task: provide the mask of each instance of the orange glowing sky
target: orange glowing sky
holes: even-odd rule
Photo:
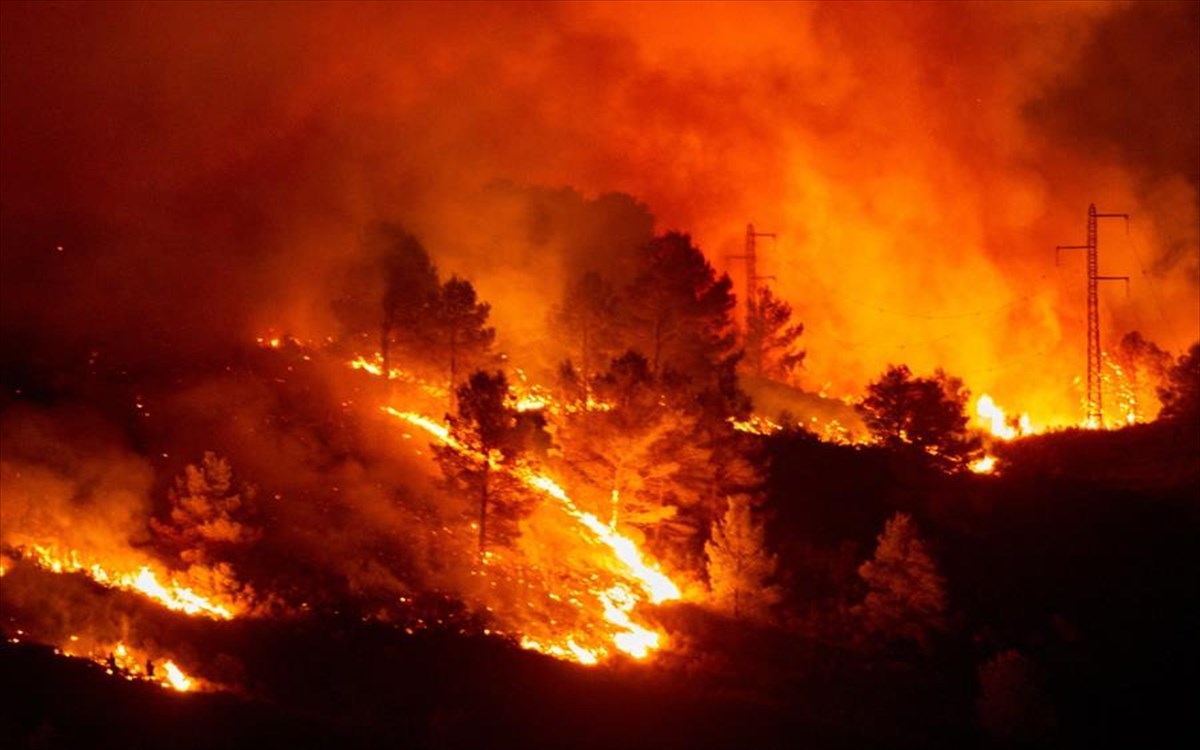
[[[806,387],[853,395],[890,362],[905,362],[920,373],[941,365],[1007,407],[1045,419],[1076,420],[1080,395],[1071,382],[1083,369],[1083,258],[1054,259],[1053,245],[1081,243],[1088,203],[1133,215],[1129,233],[1116,223],[1101,232],[1101,272],[1133,278],[1128,298],[1117,285],[1103,290],[1102,327],[1107,341],[1135,328],[1176,354],[1200,335],[1200,247],[1197,208],[1200,163],[1197,4],[1042,3],[430,4],[3,4],[0,194],[5,213],[4,329],[34,330],[49,340],[77,335],[76,321],[88,319],[88,338],[101,341],[155,326],[199,332],[192,340],[261,330],[265,321],[315,336],[329,323],[315,289],[374,219],[401,219],[422,237],[443,269],[467,274],[493,304],[501,342],[536,337],[577,250],[552,237],[533,248],[521,202],[480,209],[480,191],[496,181],[573,188],[588,197],[621,191],[646,204],[661,229],[689,230],[718,267],[741,272],[724,258],[738,251],[747,221],[780,237],[764,245],[760,268],[807,325]],[[62,265],[32,273],[25,253],[66,244]]]

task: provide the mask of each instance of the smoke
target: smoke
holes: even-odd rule
[[[1134,328],[1178,351],[1198,336],[1198,65],[1196,4],[605,4],[4,5],[2,11],[0,197],[3,207],[2,308],[6,359],[21,361],[55,346],[97,350],[113,359],[198,357],[274,326],[317,339],[333,331],[327,280],[360,248],[363,230],[376,220],[399,220],[425,242],[442,272],[472,278],[493,308],[502,347],[516,355],[545,338],[544,317],[576,270],[628,254],[652,212],[658,229],[683,228],[741,284],[737,254],[747,221],[779,238],[761,243],[760,269],[806,324],[808,386],[854,395],[889,362],[906,362],[919,372],[941,365],[1012,408],[1070,420],[1079,400],[1070,383],[1083,364],[1083,259],[1068,254],[1055,266],[1054,245],[1082,243],[1087,205],[1133,215],[1128,236],[1118,222],[1101,228],[1102,273],[1131,276],[1130,294],[1106,284],[1103,301],[1106,341]]]
[[[146,461],[122,446],[122,439],[95,414],[76,410],[60,410],[43,413],[19,406],[8,409],[0,420],[0,530],[0,546],[55,543],[69,538],[73,547],[86,555],[101,550],[120,559],[139,559],[134,547],[147,541],[148,496],[154,473]]]

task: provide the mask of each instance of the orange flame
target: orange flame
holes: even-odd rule
[[[138,593],[171,610],[194,616],[205,616],[213,619],[226,620],[234,619],[236,606],[231,602],[220,603],[202,595],[171,578],[167,584],[160,583],[159,576],[149,565],[142,565],[138,569],[129,571],[115,571],[94,560],[85,560],[78,551],[72,549],[62,554],[52,546],[30,544],[17,548],[23,558],[46,570],[56,573],[83,573],[102,586]]]
[[[492,457],[487,457],[494,468],[507,471],[530,488],[538,490],[556,500],[561,510],[591,532],[595,540],[608,547],[629,578],[636,582],[650,602],[655,604],[681,597],[680,589],[655,565],[648,562],[632,540],[620,534],[591,514],[580,510],[556,481],[527,467],[508,470],[496,463]],[[612,641],[617,649],[637,659],[645,658],[654,650],[661,647],[664,636],[634,622],[630,614],[642,599],[625,584],[618,583],[603,591],[591,591],[602,607],[604,619],[618,630],[612,636]],[[549,643],[524,636],[521,640],[521,646],[560,658],[573,660],[583,664],[595,664],[608,653],[604,648],[589,649],[582,646],[572,637],[565,638],[562,643]],[[386,405],[382,410],[426,431],[444,444],[457,451],[468,452],[467,448],[453,438],[446,426],[417,413],[401,411]]]

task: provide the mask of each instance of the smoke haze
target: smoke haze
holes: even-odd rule
[[[503,350],[535,349],[547,313],[570,275],[627,255],[653,228],[685,230],[741,286],[741,266],[725,257],[739,252],[747,221],[779,237],[761,244],[760,270],[806,324],[806,385],[853,396],[889,362],[906,362],[919,372],[941,366],[1018,409],[1070,420],[1081,396],[1070,383],[1083,371],[1084,260],[1068,253],[1055,266],[1054,245],[1083,243],[1087,204],[1133,215],[1128,236],[1118,221],[1101,226],[1101,272],[1132,277],[1130,293],[1104,285],[1102,327],[1107,341],[1135,328],[1176,353],[1200,334],[1198,6],[1194,3],[790,4],[3,4],[0,200],[3,207],[2,309],[7,361],[24,362],[72,347],[118,359],[199,356],[272,327],[315,339],[333,331],[329,286],[375,220],[398,220],[423,240],[445,278],[455,272],[473,280],[492,308]]]

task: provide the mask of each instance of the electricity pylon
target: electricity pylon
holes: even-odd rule
[[[1090,204],[1088,209],[1087,240],[1086,245],[1056,246],[1056,264],[1058,260],[1058,253],[1063,250],[1087,250],[1087,277],[1088,281],[1087,296],[1087,423],[1095,427],[1103,427],[1102,380],[1102,352],[1100,344],[1098,290],[1098,282],[1124,280],[1128,294],[1129,276],[1102,276],[1098,274],[1098,218],[1124,218],[1128,229],[1129,215],[1121,213],[1097,213],[1095,204]]]

